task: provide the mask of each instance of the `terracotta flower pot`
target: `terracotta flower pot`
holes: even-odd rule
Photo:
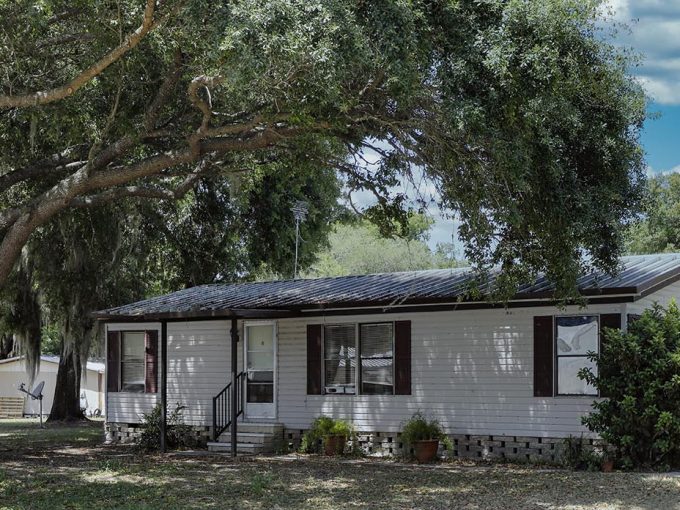
[[[415,456],[419,463],[428,463],[433,461],[436,457],[439,445],[439,440],[427,440],[415,441],[413,445]]]
[[[347,438],[343,435],[331,435],[324,438],[324,451],[325,455],[330,456],[343,454]]]
[[[614,461],[612,460],[605,460],[604,462],[603,460],[601,467],[603,472],[610,473],[608,472],[613,472],[614,468]]]

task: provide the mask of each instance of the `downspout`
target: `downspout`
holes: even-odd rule
[[[161,427],[160,448],[162,453],[165,453],[167,449],[167,373],[168,369],[167,356],[167,321],[162,321],[161,324],[161,409]]]
[[[239,392],[238,376],[237,372],[238,368],[238,344],[239,340],[238,331],[238,321],[234,317],[231,322],[231,388],[232,392],[231,397],[231,453],[232,457],[237,457],[237,422],[238,414]]]

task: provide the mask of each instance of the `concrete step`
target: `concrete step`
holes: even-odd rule
[[[237,444],[237,454],[248,454],[255,455],[266,452],[264,446],[260,444],[246,443],[238,443]],[[231,444],[222,442],[207,442],[208,451],[214,452],[231,453]]]
[[[260,444],[271,445],[274,439],[274,435],[265,433],[257,433],[245,432],[237,431],[237,439],[239,443],[245,443]],[[224,433],[218,438],[218,442],[225,443],[231,443],[231,437],[229,433]]]
[[[256,422],[238,422],[237,427],[237,433],[243,432],[246,433],[255,433],[278,434],[282,434],[283,430],[283,424],[278,423]],[[224,433],[225,435],[228,431]]]

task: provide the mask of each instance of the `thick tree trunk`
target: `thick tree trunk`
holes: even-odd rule
[[[0,336],[0,360],[9,358],[14,355],[14,338],[12,334],[5,333]]]
[[[56,382],[54,398],[52,408],[49,416],[49,420],[66,421],[80,420],[85,418],[80,406],[80,394],[81,364],[79,355],[72,352],[63,352],[66,350],[62,345],[62,354],[60,360]]]

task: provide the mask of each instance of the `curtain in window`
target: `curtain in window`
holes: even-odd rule
[[[599,353],[599,330],[597,316],[571,316],[569,317],[557,317],[556,347],[557,395],[597,395],[597,389],[578,378],[578,372],[584,368],[589,368],[597,375],[597,364],[586,357],[589,352]]]
[[[145,334],[142,332],[125,332],[122,337],[121,362],[121,391],[144,392],[145,386]]]
[[[339,325],[325,326],[324,331],[324,352],[325,386],[343,386],[355,389],[356,379],[356,334],[355,325],[350,325]]]
[[[361,324],[360,329],[361,367],[361,394],[393,394],[394,390],[393,381],[393,340],[394,336],[392,323],[384,323],[380,324]]]

